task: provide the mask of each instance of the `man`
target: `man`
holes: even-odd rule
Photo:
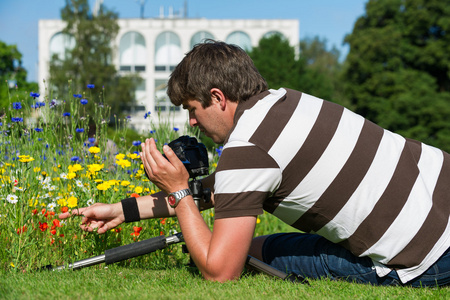
[[[387,131],[338,105],[289,89],[270,90],[246,53],[238,47],[219,42],[209,42],[195,46],[172,73],[168,86],[168,94],[174,105],[181,105],[189,111],[189,122],[224,147],[215,173],[204,180],[203,184],[214,189],[215,222],[212,233],[201,216],[188,189],[189,175],[181,162],[167,145],[162,149],[168,160],[159,152],[153,139],[147,140],[142,146],[141,158],[148,176],[163,192],[152,196],[141,197],[136,201],[106,205],[98,204],[72,213],[84,215],[82,228],[89,231],[97,227],[100,234],[127,220],[171,216],[177,216],[186,244],[195,263],[206,279],[224,281],[239,278],[248,253],[279,269],[312,278],[327,277],[380,285],[405,284],[416,286],[438,286],[450,283],[450,255],[447,250],[450,246],[449,205],[450,156],[445,152]],[[286,233],[252,239],[257,217],[264,209],[302,231],[318,234]]]

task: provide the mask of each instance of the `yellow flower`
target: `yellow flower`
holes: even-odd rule
[[[68,168],[69,172],[76,172],[80,170],[83,170],[82,166],[79,164],[75,164],[73,165],[69,165]]]
[[[34,161],[34,158],[33,158],[28,155],[19,155],[19,161],[24,163],[28,163],[29,162]]]
[[[97,184],[97,189],[99,190],[103,190],[103,191],[107,190],[111,187],[109,183],[108,182],[104,182],[102,183],[98,185]]]
[[[120,180],[119,182],[119,180],[112,179],[107,182],[111,185],[119,185]]]
[[[78,199],[76,197],[72,196],[70,196],[67,200],[68,205],[66,205],[70,208],[76,207],[78,203],[77,204]]]
[[[137,159],[141,158],[140,157],[139,155],[135,153],[130,153],[132,154],[129,154],[126,156],[134,160]]]
[[[103,169],[104,168],[104,164],[98,165],[100,164],[90,164],[92,165],[88,165],[89,172],[94,173],[95,173]]]
[[[125,180],[123,180],[123,182],[122,180],[120,184],[123,186],[127,186],[130,185],[130,182]]]
[[[256,224],[257,223],[258,225],[261,221],[261,220],[258,216]]]
[[[95,154],[100,152],[100,148],[95,146],[93,146],[88,149],[88,150],[91,154]]]
[[[134,193],[141,194],[143,191],[143,187],[139,186],[137,186],[134,191],[136,192]]]
[[[33,168],[33,171],[36,173],[40,172],[42,170],[38,167],[34,167],[36,168]]]
[[[76,177],[76,173],[72,172],[71,172],[67,174],[67,178],[70,179],[72,179]]]
[[[121,160],[126,157],[125,156],[125,155],[120,153],[115,156],[116,160]]]
[[[121,166],[122,168],[129,167],[131,166],[131,162],[127,161],[129,160],[124,160],[122,159],[120,160],[116,160],[117,165]]]

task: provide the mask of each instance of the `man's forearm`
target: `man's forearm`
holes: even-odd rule
[[[175,217],[175,210],[169,206],[166,200],[167,195],[163,192],[159,192],[154,194],[140,197],[136,198],[138,206],[141,220],[142,219],[156,218]]]

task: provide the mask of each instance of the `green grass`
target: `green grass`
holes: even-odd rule
[[[326,280],[316,280],[310,281],[310,285],[296,284],[284,281],[261,274],[255,274],[245,273],[239,281],[221,283],[209,282],[201,278],[196,270],[184,266],[153,270],[142,266],[138,268],[130,268],[114,265],[105,269],[102,264],[97,266],[76,271],[36,272],[26,274],[9,272],[0,274],[0,298],[5,299],[131,299],[279,299],[427,299],[446,299],[450,297],[450,288],[417,289],[405,287],[379,287]]]

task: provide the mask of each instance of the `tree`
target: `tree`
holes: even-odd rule
[[[50,63],[50,80],[49,87],[55,89],[54,93],[60,98],[67,95],[69,88],[75,93],[81,94],[88,84],[93,84],[96,88],[95,92],[101,93],[105,92],[102,96],[111,107],[111,112],[119,115],[123,104],[132,102],[134,98],[134,91],[139,81],[138,76],[131,76],[123,77],[119,76],[112,62],[113,52],[111,41],[114,41],[119,29],[117,22],[118,14],[107,9],[102,4],[96,16],[91,13],[88,0],[66,0],[66,5],[61,11],[61,17],[67,23],[63,32],[65,36],[74,40],[75,46],[71,49],[66,49],[65,58],[54,54]]]
[[[16,45],[9,45],[1,41],[0,42],[0,107],[6,109],[9,102],[8,98],[9,90],[17,87],[23,90],[33,92],[38,92],[38,87],[37,83],[30,83],[26,81],[27,71],[23,68],[22,63],[22,55],[18,50]]]
[[[339,54],[334,48],[331,52],[326,50],[326,42],[317,38],[300,42],[300,58],[297,57],[295,48],[291,46],[287,40],[280,35],[272,35],[272,36],[261,39],[257,47],[253,48],[249,54],[259,71],[267,81],[270,88],[276,89],[280,87],[292,88],[319,97],[331,100],[335,98],[335,75],[340,69],[338,60]]]
[[[366,6],[366,13],[357,20],[352,33],[344,39],[351,47],[344,66],[343,78],[346,82],[345,93],[358,112],[386,128],[404,135],[445,149],[450,151],[450,124],[446,121],[450,113],[450,45],[450,7],[446,1],[434,0],[370,0]]]

